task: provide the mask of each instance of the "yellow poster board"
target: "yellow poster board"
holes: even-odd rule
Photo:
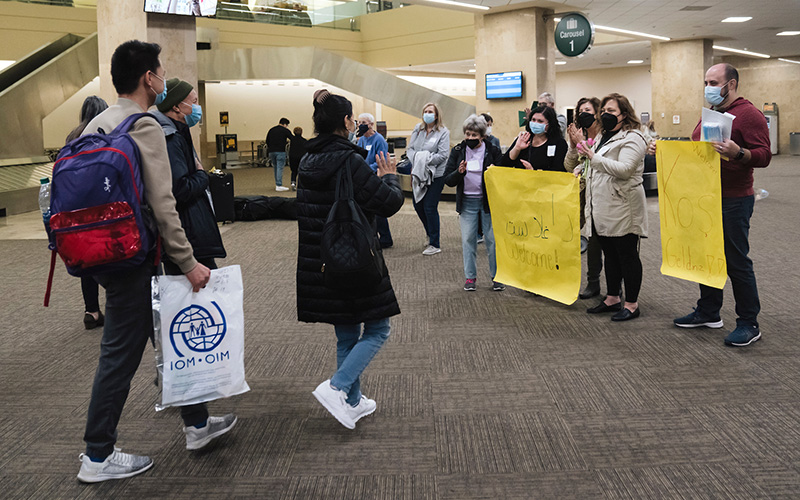
[[[709,142],[669,141],[658,141],[656,153],[662,250],[661,273],[716,288],[723,289],[727,277],[723,233],[721,199],[720,156]]]
[[[499,282],[542,295],[556,301],[570,305],[577,299],[581,282],[579,180],[570,173],[527,170],[503,167],[493,167],[486,170],[485,179],[496,246],[497,274],[495,278]]]

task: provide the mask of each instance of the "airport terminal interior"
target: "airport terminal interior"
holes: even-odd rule
[[[0,365],[0,496],[11,499],[132,498],[408,499],[671,498],[796,498],[800,497],[800,347],[797,340],[800,151],[800,5],[794,0],[549,1],[481,0],[346,1],[328,0],[250,0],[204,1],[203,16],[146,12],[169,3],[149,0],[0,0],[0,252],[6,263],[0,272],[2,361]],[[296,320],[297,221],[277,219],[218,223],[228,256],[218,266],[241,265],[244,288],[245,372],[250,392],[208,403],[212,416],[236,412],[238,425],[200,452],[187,452],[178,409],[154,410],[158,395],[154,349],[148,344],[118,425],[118,447],[153,458],[153,468],[136,477],[85,485],[75,478],[103,329],[84,329],[80,282],[57,263],[50,306],[42,307],[51,257],[36,196],[69,132],[77,125],[82,101],[93,94],[115,103],[109,70],[114,47],[132,38],[159,43],[167,78],[178,77],[195,85],[204,118],[191,132],[203,166],[232,174],[234,195],[295,198],[295,190],[278,191],[262,142],[282,117],[313,138],[312,95],[323,87],[352,101],[355,114],[370,113],[399,161],[426,102],[437,102],[454,146],[463,140],[462,123],[471,113],[491,113],[494,134],[505,151],[523,129],[522,114],[545,91],[555,96],[555,111],[572,119],[580,97],[625,94],[643,122],[651,121],[662,140],[690,138],[705,105],[703,75],[712,64],[728,63],[739,69],[739,93],[768,117],[772,163],[754,173],[755,203],[749,239],[761,303],[761,340],[742,349],[722,344],[738,317],[730,281],[724,286],[723,329],[678,329],[672,320],[691,311],[699,295],[697,283],[663,274],[658,183],[647,190],[648,237],[640,242],[643,279],[637,320],[621,322],[585,312],[598,298],[564,304],[516,287],[492,291],[485,245],[478,245],[477,291],[465,292],[459,220],[452,191],[440,201],[441,254],[423,255],[427,237],[407,191],[402,209],[389,219],[394,245],[383,252],[402,313],[391,318],[391,336],[362,376],[362,390],[378,406],[351,431],[338,423],[310,393],[337,369],[333,326]],[[561,19],[578,12],[591,22],[588,50],[575,57],[557,41]],[[490,98],[491,75],[519,73],[519,97]],[[283,186],[290,186],[288,165],[283,172]],[[581,288],[586,285],[584,254]]]

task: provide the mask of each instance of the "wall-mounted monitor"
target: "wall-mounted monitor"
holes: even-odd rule
[[[144,5],[144,11],[151,13],[160,13],[181,15],[210,17],[216,14],[218,0],[145,0]]]
[[[515,72],[491,73],[485,75],[485,87],[486,99],[504,99],[523,98],[522,71],[513,71]]]

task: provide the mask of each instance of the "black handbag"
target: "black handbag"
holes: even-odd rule
[[[365,215],[354,199],[352,177],[348,160],[339,170],[336,182],[335,201],[331,208],[323,228],[320,245],[321,249],[322,270],[325,287],[340,290],[372,290],[380,283],[386,270],[376,233]]]

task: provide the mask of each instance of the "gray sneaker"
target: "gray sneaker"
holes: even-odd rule
[[[153,460],[149,457],[123,453],[119,448],[115,448],[113,453],[106,458],[103,462],[92,462],[88,455],[81,453],[79,457],[82,463],[81,467],[77,476],[78,480],[85,483],[95,483],[110,480],[121,479],[131,477],[146,471],[153,466]]]
[[[186,436],[186,450],[199,450],[207,445],[216,438],[221,436],[231,430],[239,419],[233,414],[228,414],[222,417],[208,417],[206,426],[199,429],[193,426],[185,427],[182,429]]]

